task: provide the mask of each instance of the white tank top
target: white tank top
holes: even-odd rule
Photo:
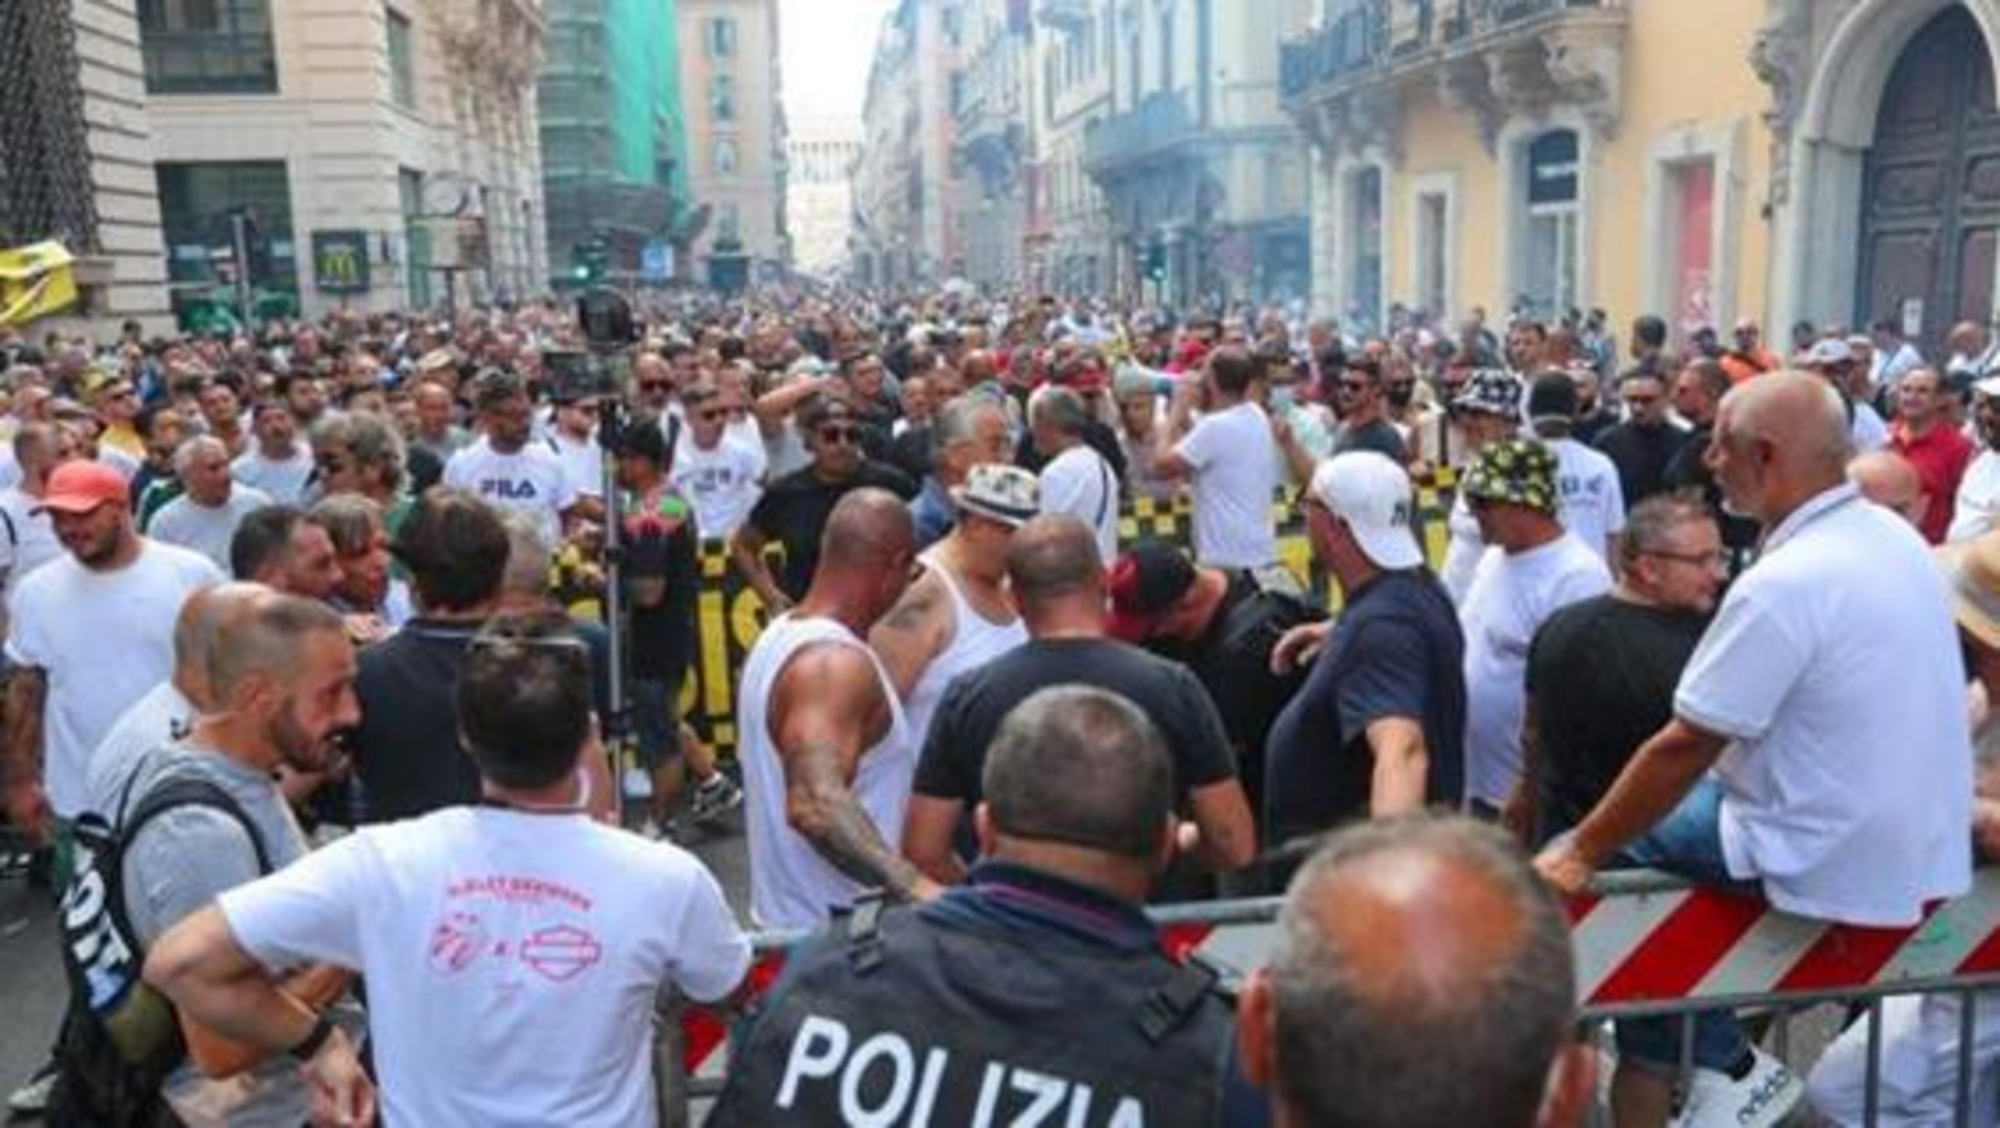
[[[834,908],[850,906],[862,888],[825,860],[809,841],[787,823],[785,774],[770,730],[768,709],[778,676],[802,647],[824,643],[854,647],[869,657],[891,710],[891,727],[881,742],[863,752],[851,790],[892,851],[898,849],[917,756],[893,684],[871,649],[842,624],[825,617],[799,618],[787,613],[767,626],[746,659],[739,686],[739,759],[743,770],[751,882],[751,914],[759,928],[814,928],[826,922]]]
[[[925,553],[922,561],[942,580],[952,602],[955,625],[951,643],[929,663],[913,689],[905,709],[915,751],[920,756],[933,718],[945,690],[958,675],[979,667],[1028,641],[1028,631],[1018,618],[1007,624],[996,624],[985,618],[965,597],[953,572],[930,553]]]

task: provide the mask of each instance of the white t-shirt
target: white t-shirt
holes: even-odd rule
[[[1526,666],[1530,644],[1541,625],[1558,609],[1609,590],[1612,579],[1602,558],[1588,549],[1572,531],[1527,552],[1511,554],[1496,548],[1483,555],[1459,612],[1465,640],[1464,665],[1467,697],[1466,770],[1468,796],[1496,807],[1504,805],[1522,770],[1521,732],[1525,711]]]
[[[1623,531],[1626,512],[1621,483],[1615,463],[1601,452],[1572,438],[1565,437],[1544,441],[1558,457],[1557,481],[1560,504],[1560,517],[1564,525],[1601,558],[1607,558],[1609,537]]]
[[[1462,603],[1469,590],[1480,561],[1487,550],[1476,518],[1471,511],[1461,492],[1455,497],[1447,518],[1448,541],[1440,579],[1454,603]]]
[[[799,618],[789,612],[772,621],[757,640],[745,662],[738,689],[739,762],[743,771],[753,920],[760,928],[815,928],[825,923],[834,909],[848,907],[863,890],[861,886],[832,865],[788,822],[786,776],[769,723],[769,708],[779,676],[800,649],[817,644],[849,646],[860,650],[874,665],[891,714],[891,724],[883,739],[860,756],[851,791],[890,850],[898,850],[918,752],[893,683],[868,645],[841,624],[824,617]]]
[[[1066,514],[1077,518],[1095,531],[1101,561],[1108,567],[1118,554],[1119,480],[1109,464],[1087,444],[1079,443],[1054,457],[1042,470],[1039,477],[1040,511],[1045,514]]]
[[[1890,437],[1889,428],[1871,404],[1855,400],[1852,405],[1853,415],[1850,426],[1850,438],[1856,454],[1866,453],[1880,449],[1888,444]]]
[[[705,539],[728,539],[743,522],[761,495],[760,475],[764,462],[761,447],[749,445],[733,434],[725,432],[714,447],[705,451],[696,445],[690,433],[683,431],[670,476],[671,483],[694,507],[698,532]]]
[[[194,705],[169,679],[159,684],[124,711],[91,756],[87,775],[90,800],[100,814],[116,815],[117,790],[141,758],[153,750],[182,741],[198,714]]]
[[[577,502],[577,493],[562,464],[546,444],[532,441],[513,455],[495,452],[484,437],[455,453],[447,463],[441,479],[445,485],[468,491],[501,508],[528,514],[536,521],[547,544],[555,548],[562,540],[562,514]]]
[[[216,507],[203,506],[184,494],[167,503],[152,519],[147,528],[148,535],[162,543],[183,547],[206,557],[225,573],[230,570],[230,546],[237,527],[250,512],[272,504],[271,498],[256,489],[235,484],[226,503]]]
[[[1973,760],[1951,596],[1921,537],[1891,512],[1861,502],[1853,485],[1842,485],[1809,501],[1768,534],[1759,559],[1732,586],[1682,676],[1675,700],[1676,714],[1700,728],[1732,739],[1714,770],[1724,789],[1720,818],[1722,848],[1732,876],[1760,880],[1771,903],[1789,912],[1858,925],[1897,926],[1917,923],[1925,901],[1961,895],[1969,886]]]
[[[312,452],[305,443],[297,443],[290,458],[279,460],[267,459],[255,445],[231,463],[231,475],[237,483],[260,491],[276,502],[289,505],[299,505],[303,499],[314,468]]]
[[[173,668],[172,635],[175,621],[188,594],[226,578],[210,560],[186,550],[147,539],[135,563],[110,574],[91,571],[67,555],[30,575],[11,594],[9,608],[12,626],[5,650],[14,664],[44,668],[48,679],[44,734],[44,785],[54,814],[72,819],[88,808],[89,761],[125,710],[169,677]]]
[[[1957,493],[1953,519],[1946,538],[1949,543],[1974,539],[2000,526],[2000,453],[1990,449],[1981,449],[1979,454],[1971,461],[1961,479]]]
[[[218,903],[238,944],[272,970],[323,962],[359,971],[367,981],[369,1021],[385,1122],[404,1125],[599,1125],[611,1128],[656,1124],[652,1063],[654,995],[670,983],[696,1001],[716,1001],[734,989],[748,969],[749,947],[711,873],[684,850],[594,823],[584,816],[522,813],[490,808],[452,808],[417,819],[365,828],[264,879],[223,893]]]
[[[561,463],[567,479],[579,495],[595,498],[602,496],[603,469],[603,452],[593,433],[592,437],[581,441],[575,440],[558,430],[551,430],[547,437],[536,441],[546,444]]]
[[[64,551],[48,514],[35,512],[41,500],[25,494],[15,485],[0,490],[0,570],[4,570],[4,580],[0,580],[0,591],[10,591],[26,576],[62,556]]]
[[[1272,508],[1279,481],[1274,439],[1264,410],[1247,400],[1226,410],[1203,415],[1175,449],[1192,468],[1192,522],[1196,556],[1201,565],[1226,568],[1259,568],[1277,562],[1278,554]]]

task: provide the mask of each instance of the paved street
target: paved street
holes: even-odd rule
[[[41,1063],[49,1047],[64,1000],[63,976],[57,954],[53,913],[44,890],[31,889],[19,875],[0,878],[0,1017],[0,1088],[2,1096]],[[747,919],[747,856],[739,816],[713,834],[690,834],[687,843],[717,874],[740,917]]]

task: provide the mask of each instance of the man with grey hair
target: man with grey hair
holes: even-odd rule
[[[1012,433],[1005,407],[991,398],[967,394],[948,401],[934,415],[930,428],[932,468],[911,506],[920,551],[944,539],[956,524],[957,508],[950,491],[963,485],[973,464],[1004,464],[1012,461]]]
[[[924,1085],[896,1083],[880,1122],[984,1123],[1025,1122],[1066,1105],[1070,1122],[1205,1128],[1222,1123],[1229,1055],[1229,1019],[1210,970],[1171,963],[1140,904],[1174,849],[1174,771],[1159,731],[1131,700],[1100,689],[1071,685],[1040,690],[1013,708],[987,755],[976,827],[984,859],[969,880],[930,904],[883,913],[866,906],[798,951],[745,1037],[710,1124],[720,1128],[851,1123],[841,1109],[884,1045],[898,1058],[928,1063]]]
[[[1029,428],[1036,452],[1047,460],[1040,473],[1041,506],[1044,513],[1073,515],[1088,524],[1095,534],[1101,561],[1107,566],[1116,558],[1120,487],[1117,475],[1107,460],[1086,442],[1085,435],[1091,415],[1081,396],[1066,388],[1045,386],[1029,400]]]
[[[1275,1128],[1340,1125],[1344,1128],[1570,1128],[1583,1122],[1594,1095],[1594,1051],[1577,1041],[1573,958],[1563,910],[1500,831],[1460,817],[1415,816],[1355,824],[1333,835],[1293,880],[1280,916],[1280,936],[1270,962],[1252,975],[1240,999],[1236,1019],[1244,1074],[1270,1096]]]
[[[272,504],[272,498],[257,489],[233,481],[230,454],[223,440],[201,434],[185,441],[173,456],[176,473],[186,492],[166,505],[152,520],[145,532],[156,540],[196,551],[227,571],[230,567],[230,546],[239,523],[250,512]]]

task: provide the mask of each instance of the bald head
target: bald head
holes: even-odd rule
[[[914,528],[908,506],[894,494],[878,488],[866,487],[846,493],[834,507],[823,530],[820,560],[822,567],[875,568],[886,558],[912,553],[914,546]]]
[[[1774,445],[1780,465],[1837,479],[1851,452],[1849,410],[1837,391],[1823,378],[1803,372],[1779,372],[1740,384],[1724,397],[1721,414],[1728,419],[1727,430],[1740,437],[1761,439]]]
[[[212,706],[210,671],[225,632],[240,626],[248,617],[258,598],[270,593],[270,589],[260,584],[246,582],[225,582],[199,589],[184,601],[176,620],[172,640],[174,658],[173,683],[179,691],[200,709]]]
[[[1275,1091],[1283,1123],[1336,1123],[1363,1128],[1479,1124],[1523,1128],[1538,1123],[1552,1072],[1570,1038],[1575,1009],[1574,974],[1567,930],[1560,908],[1511,842],[1493,828],[1458,818],[1417,817],[1359,824],[1332,837],[1293,880],[1280,918],[1281,934],[1273,959],[1246,1004],[1244,1022],[1267,1022],[1267,1044],[1246,1033],[1256,1070]]]
[[[1102,592],[1103,569],[1094,531],[1079,519],[1067,514],[1044,514],[1024,523],[1010,539],[1007,554],[1007,570],[1011,587],[1025,614],[1032,615],[1049,602],[1068,597]]]
[[[1898,514],[1914,526],[1919,526],[1926,510],[1926,500],[1922,481],[1914,465],[1901,455],[1889,450],[1876,450],[1856,457],[1847,466],[1847,476],[1867,499]]]

